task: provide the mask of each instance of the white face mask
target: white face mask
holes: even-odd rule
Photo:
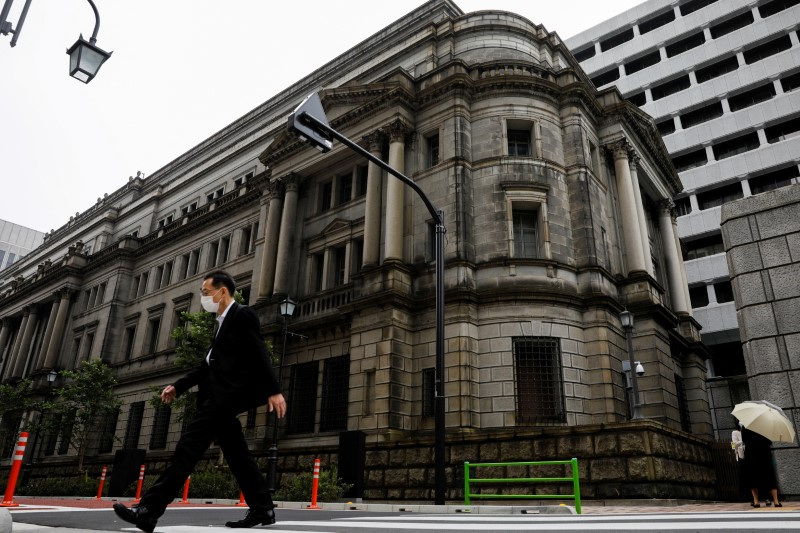
[[[213,313],[217,313],[219,306],[219,302],[213,302],[213,295],[209,295],[207,296],[201,296],[201,305],[206,312]],[[218,289],[214,294],[218,293],[222,289]]]

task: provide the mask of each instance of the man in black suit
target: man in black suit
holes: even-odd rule
[[[275,520],[274,507],[265,481],[247,447],[237,415],[244,411],[265,404],[281,418],[286,414],[286,403],[272,370],[268,352],[260,332],[259,319],[253,310],[234,301],[235,284],[231,276],[222,270],[208,273],[203,281],[201,304],[206,311],[216,313],[219,326],[206,357],[195,370],[162,390],[161,400],[168,405],[176,397],[197,384],[197,413],[179,440],[170,465],[143,497],[137,507],[128,508],[118,503],[113,507],[119,517],[148,533],[152,533],[159,518],[213,441],[218,442],[249,506],[245,519],[226,523],[227,527],[240,528],[273,524]]]

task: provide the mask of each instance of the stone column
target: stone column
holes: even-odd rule
[[[39,369],[42,368],[46,360],[46,356],[49,344],[52,337],[53,329],[55,324],[57,312],[60,305],[60,299],[58,293],[56,293],[56,297],[53,302],[40,349],[37,358],[35,369]]]
[[[364,238],[362,266],[377,266],[380,262],[380,248],[383,172],[379,166],[370,162],[368,168],[364,229]],[[369,152],[380,159],[382,145],[384,141],[384,135],[376,132],[364,137],[368,145]]]
[[[640,159],[636,152],[631,151],[629,155],[629,164],[634,196],[642,243],[642,248],[646,271],[652,276],[654,275],[650,245],[650,240],[647,225],[638,177],[638,163]]]
[[[386,243],[385,260],[394,259],[403,262],[404,211],[405,183],[390,174],[387,180],[386,231]],[[397,120],[388,127],[390,136],[389,155],[389,165],[400,172],[404,173],[404,155],[406,128],[402,122]]]
[[[64,289],[57,294],[60,300],[52,334],[49,342],[47,348],[43,369],[47,370],[51,370],[55,368],[57,361],[64,331],[68,317],[69,301],[71,295],[71,291]]]
[[[8,354],[8,360],[3,377],[4,380],[10,379],[13,375],[13,371],[15,367],[15,363],[23,335],[26,328],[29,316],[28,313],[29,310],[26,306],[23,310],[23,316],[18,329],[13,343]]]
[[[8,356],[4,357],[3,356],[11,331],[11,320],[4,318],[0,319],[0,323],[2,326],[0,329],[0,379],[2,377],[5,366],[10,358],[10,352]]]
[[[264,232],[265,237],[264,241],[258,291],[258,299],[271,297],[275,277],[276,263],[281,217],[283,205],[283,184],[277,180],[271,180],[268,186],[268,190],[266,194],[269,198],[269,204]]]
[[[275,271],[275,279],[273,289],[273,294],[288,294],[288,272],[292,269],[289,263],[294,235],[300,177],[290,173],[282,179],[285,186],[285,196],[281,219]]]
[[[684,282],[681,273],[681,266],[682,260],[678,251],[674,238],[672,220],[672,211],[673,205],[671,200],[664,200],[661,204],[660,208],[659,219],[660,230],[663,237],[663,244],[666,261],[668,284],[672,301],[673,309],[676,313],[688,313],[688,307],[683,286]]]
[[[22,338],[18,348],[14,363],[14,369],[12,374],[12,378],[23,377],[25,366],[27,362],[32,338],[37,325],[38,308],[34,305],[30,305],[28,319],[24,330],[22,330]]]
[[[691,316],[693,316],[693,314],[688,286],[688,280],[685,267],[685,264],[682,257],[678,230],[676,217],[673,216],[671,221],[672,223],[673,239],[675,244],[675,248],[678,254],[679,262],[679,266],[682,282],[682,287],[686,304],[687,313]]]
[[[627,263],[627,272],[640,271],[646,271],[642,246],[642,240],[638,218],[628,156],[628,145],[624,140],[613,144],[610,148],[613,154],[616,180],[620,204],[623,234]]]

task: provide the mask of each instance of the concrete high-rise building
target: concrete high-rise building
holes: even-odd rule
[[[11,265],[16,261],[43,243],[45,234],[41,232],[7,221],[0,219],[0,271]],[[3,280],[3,273],[0,273],[0,280]]]
[[[614,85],[629,100],[653,117],[685,188],[674,200],[684,257],[693,315],[702,326],[701,336],[713,353],[708,363],[710,403],[716,438],[727,440],[737,421],[729,414],[733,405],[751,396],[734,301],[738,288],[731,284],[720,228],[721,204],[797,182],[800,175],[800,90],[800,46],[797,29],[800,19],[800,0],[687,0],[650,0],[565,41],[599,90]]]

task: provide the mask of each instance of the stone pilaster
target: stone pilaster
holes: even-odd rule
[[[275,273],[275,280],[273,288],[273,294],[288,294],[288,274],[291,268],[289,261],[294,239],[294,226],[296,218],[300,177],[294,174],[290,174],[282,178],[285,188],[285,194],[280,227]]]
[[[380,262],[380,248],[382,197],[382,169],[370,161],[368,169],[364,229],[363,266],[377,266]],[[364,137],[370,153],[377,157],[381,157],[381,149],[386,137],[378,131]]]
[[[258,295],[259,300],[271,296],[275,278],[281,215],[282,215],[284,186],[282,182],[273,179],[269,184],[265,193],[269,200],[269,204],[264,232],[264,241],[259,280]]]
[[[51,370],[55,368],[58,358],[59,352],[63,339],[62,339],[68,318],[69,300],[72,293],[69,289],[63,289],[58,292],[59,303],[56,318],[54,322],[53,331],[47,347],[43,369],[47,370]]]
[[[643,257],[646,271],[652,276],[654,275],[650,245],[650,241],[641,193],[638,177],[638,163],[640,158],[633,150],[629,150],[629,168],[633,190],[641,241]]]
[[[392,260],[403,261],[403,242],[405,222],[404,215],[405,183],[390,174],[387,181],[386,210],[386,241],[385,260]],[[389,153],[389,165],[404,174],[405,140],[408,129],[402,121],[396,120],[387,129],[390,136]]]
[[[37,370],[41,369],[44,365],[48,348],[52,335],[56,319],[57,312],[60,305],[60,299],[58,293],[56,293],[56,297],[53,302],[39,352],[37,357],[36,363],[33,369]]]
[[[21,330],[21,340],[18,346],[16,355],[14,359],[14,364],[12,378],[23,377],[25,368],[29,354],[31,341],[38,322],[38,309],[35,304],[28,307],[28,319],[26,322],[24,330]]]

